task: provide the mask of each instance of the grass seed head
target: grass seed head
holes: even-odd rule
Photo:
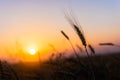
[[[78,45],[76,45],[77,48],[82,52],[83,52],[82,48]]]
[[[104,45],[113,46],[115,45],[112,43],[99,43],[100,46],[106,46]]]
[[[87,45],[85,38],[82,32],[79,28],[80,27],[76,27],[78,26],[74,24],[73,27],[77,34],[81,40],[83,45],[86,47]]]
[[[93,47],[89,44],[88,46],[92,53],[95,54],[95,51]]]
[[[61,30],[62,35],[68,40],[69,40],[69,38],[64,31]]]

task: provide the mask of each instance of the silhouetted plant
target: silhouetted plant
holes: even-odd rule
[[[58,51],[53,44],[49,43],[48,45],[57,53],[60,53]]]
[[[49,59],[51,62],[54,60],[55,55],[56,54],[52,53]]]
[[[91,52],[94,56],[95,52],[95,51],[93,47],[89,44],[88,46],[91,51]]]
[[[114,44],[112,43],[99,43],[100,46],[106,46],[104,45],[110,46],[114,46]]]
[[[39,64],[41,64],[41,60],[40,53],[39,51],[37,52]]]
[[[82,48],[77,44],[76,47],[81,51],[79,52],[83,52]]]
[[[83,45],[86,47],[87,45],[83,32],[81,26],[79,25],[78,24],[74,18],[74,22],[71,18],[70,20],[70,16],[69,18],[68,15],[65,15],[66,18],[72,26],[75,32],[76,32],[80,39]],[[81,30],[79,28],[80,26]],[[79,26],[79,27],[78,28],[78,26]]]
[[[119,47],[120,49],[120,45],[119,45],[112,43],[99,43],[100,46],[112,46]]]
[[[79,59],[79,57],[74,47],[73,46],[72,42],[71,41],[67,35],[62,29],[61,31],[62,35],[68,40],[75,54],[78,59]]]
[[[4,78],[3,68],[2,65],[2,61],[0,59],[0,79],[3,80]]]
[[[87,50],[87,44],[86,40],[84,36],[84,33],[83,33],[81,25],[79,25],[74,17],[73,16],[73,20],[72,18],[71,20],[69,16],[65,14],[66,19],[67,19],[73,28],[76,33],[80,39],[82,43],[85,48],[85,50],[89,59],[90,59],[90,63],[91,65],[90,66],[91,72],[93,76],[93,80],[95,80],[95,76],[92,65],[92,59],[91,61],[90,56]],[[80,27],[80,28],[79,29],[79,27]]]
[[[10,78],[10,80],[12,79],[13,80],[19,80],[19,78],[16,72],[11,66],[12,65],[8,64],[5,60],[4,62],[0,61],[0,73],[1,71],[0,76],[1,74],[0,79],[3,80],[7,80],[5,79],[9,80],[7,79]]]
[[[9,69],[12,73],[16,80],[19,80],[19,78],[16,72],[12,67],[13,66],[9,65],[6,61],[4,62]]]

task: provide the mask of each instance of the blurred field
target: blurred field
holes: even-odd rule
[[[93,80],[92,77],[89,66],[89,59],[86,57],[81,57],[80,60],[82,64],[79,64],[78,59],[71,57],[67,58],[61,55],[62,56],[57,56],[56,58],[52,58],[44,62],[40,63],[35,62],[27,63],[22,63],[22,62],[15,64],[11,64],[5,63],[7,64],[11,66],[11,67],[17,75],[17,76],[19,79],[20,80]],[[103,55],[95,56],[91,57],[93,70],[95,74],[95,79],[98,80],[120,80],[120,75],[119,77],[120,71],[120,54],[114,53],[116,54]],[[9,70],[9,67],[7,68],[4,61],[0,62],[2,63],[1,67],[4,68],[1,70],[0,68],[0,74],[4,74],[2,75],[0,75],[1,80],[17,80],[14,76],[13,72]],[[11,75],[10,76],[10,77],[7,76]],[[5,77],[2,77],[3,76]]]

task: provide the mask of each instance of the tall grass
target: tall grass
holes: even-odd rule
[[[62,30],[61,29],[61,33],[69,42],[77,58],[79,59],[79,57],[74,47],[73,46],[73,45],[70,39],[66,33]]]
[[[94,56],[95,52],[95,51],[93,47],[91,47],[93,46],[89,44],[88,46],[91,51],[91,56],[93,54]]]
[[[3,80],[4,78],[4,74],[2,65],[2,61],[0,59],[0,79]]]
[[[100,46],[106,46],[104,45],[110,46],[114,46],[116,44],[110,43],[99,43]]]
[[[12,66],[5,61],[4,62],[0,61],[0,70],[1,74],[0,72],[1,77],[0,75],[0,80],[7,80],[5,79],[9,80],[7,79],[10,78],[10,80],[12,79],[13,80],[19,80],[19,78],[16,71],[12,68]]]
[[[53,44],[49,43],[48,45],[57,53],[60,53],[58,51]]]
[[[112,46],[119,47],[120,49],[120,45],[119,45],[112,43],[108,42],[110,43],[99,43],[100,46]]]
[[[82,43],[86,47],[87,46],[86,40],[85,40],[84,33],[83,33],[81,25],[79,25],[73,16],[74,19],[70,19],[70,17],[69,16],[65,14],[65,17],[71,25],[73,27],[74,30],[77,34],[80,39]],[[80,26],[78,27],[78,26]],[[80,28],[79,27],[80,27]]]
[[[95,75],[93,70],[92,61],[88,52],[87,47],[87,42],[84,35],[81,25],[79,25],[76,19],[71,15],[72,17],[72,19],[69,17],[70,16],[65,14],[65,16],[68,21],[69,22],[76,33],[81,41],[84,47],[87,54],[88,58],[90,61],[90,66],[88,67],[90,67],[93,78],[93,80],[95,80]],[[92,52],[94,52],[91,46],[88,46],[91,48]]]
[[[79,52],[83,52],[82,48],[77,44],[76,43],[76,47],[81,51]]]
[[[12,73],[15,78],[15,80],[19,80],[19,78],[16,71],[12,68],[12,66],[5,61],[4,63],[8,68],[11,72],[11,75]]]
[[[41,60],[40,52],[38,50],[37,54],[39,63],[40,65],[42,61]]]

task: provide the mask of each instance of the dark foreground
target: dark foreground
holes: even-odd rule
[[[6,62],[0,62],[0,80],[120,80],[120,54],[114,54],[109,55],[104,55],[91,57],[90,59],[86,57],[78,59],[72,57],[68,58],[66,58],[63,56],[59,56],[53,59],[51,57],[48,61],[44,62],[40,63],[42,64],[36,63],[23,63],[13,64],[11,65]]]

